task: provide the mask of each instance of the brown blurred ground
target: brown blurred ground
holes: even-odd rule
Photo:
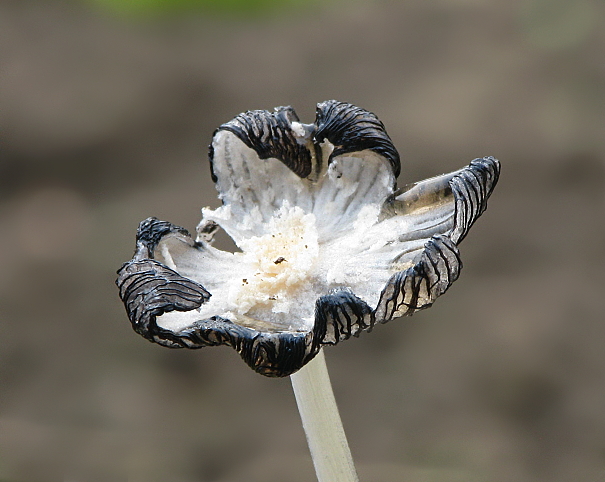
[[[336,393],[362,481],[454,482],[605,481],[605,276],[605,30],[605,8],[600,1],[479,1],[333,2],[307,11],[248,19],[208,19],[201,15],[146,22],[122,21],[71,3],[21,0],[0,2],[0,221],[0,480],[8,482],[77,481],[311,481],[315,477],[288,381],[256,376],[227,348],[175,352],[148,343],[131,330],[113,284],[117,267],[131,256],[137,222],[151,215],[194,229],[202,206],[217,204],[205,157],[212,130],[241,111],[290,104],[310,123],[316,102],[336,97],[371,110],[381,118],[403,157],[400,185],[461,167],[477,156],[494,155],[502,161],[503,173],[488,209],[460,248],[465,266],[460,280],[429,310],[326,351]]]

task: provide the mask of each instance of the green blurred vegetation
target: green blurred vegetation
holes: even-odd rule
[[[222,14],[249,15],[298,7],[318,2],[318,0],[86,0],[116,13],[129,16],[151,16],[196,11],[209,12]]]

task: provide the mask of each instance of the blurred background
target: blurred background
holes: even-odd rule
[[[502,161],[502,176],[486,211],[460,248],[465,266],[460,279],[432,308],[326,350],[335,392],[362,481],[458,482],[605,481],[605,284],[603,272],[605,265],[605,5],[597,0],[304,1],[227,0],[4,0],[0,2],[0,474],[1,482],[168,481],[304,482],[315,477],[288,379],[267,379],[252,372],[231,349],[167,350],[133,333],[114,286],[115,272],[132,255],[138,221],[152,215],[194,230],[203,206],[218,206],[206,158],[213,129],[242,111],[292,104],[304,122],[313,122],[316,102],[334,98],[372,110],[383,121],[402,157],[401,185],[466,166],[473,158],[492,154]]]

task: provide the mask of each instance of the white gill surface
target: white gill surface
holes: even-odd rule
[[[335,157],[316,183],[300,178],[278,159],[259,159],[257,153],[229,131],[223,131],[216,134],[213,140],[214,158],[213,170],[217,178],[217,188],[224,205],[216,210],[203,209],[204,218],[218,222],[239,246],[242,239],[263,234],[267,223],[284,203],[299,207],[305,211],[315,213],[320,240],[332,238],[344,231],[348,231],[362,208],[369,204],[382,204],[388,195],[392,193],[393,176],[387,161],[370,150]],[[331,151],[331,146],[321,146],[327,152]]]
[[[211,294],[211,299],[198,310],[166,313],[157,319],[160,326],[176,331],[191,325],[194,321],[220,316],[239,324],[259,330],[274,331],[308,331],[313,327],[315,302],[319,297],[337,289],[349,289],[373,308],[377,305],[382,289],[393,274],[412,265],[420,254],[426,241],[424,237],[401,242],[397,240],[398,233],[414,231],[404,215],[378,222],[379,205],[369,205],[361,210],[347,235],[322,243],[319,239],[316,218],[312,213],[306,213],[299,207],[285,203],[263,229],[266,234],[249,238],[241,242],[243,252],[227,253],[206,245],[197,249],[177,236],[167,236],[160,244],[156,257],[162,262],[170,261],[179,273],[202,284]],[[167,251],[171,255],[165,261],[161,255]]]
[[[387,196],[392,192],[390,172],[384,161],[373,153],[364,152],[365,158],[351,156],[337,157],[317,183],[300,179],[277,159],[259,160],[255,153],[229,132],[215,138],[215,154],[218,159],[225,155],[229,160],[214,165],[224,205],[215,210],[203,209],[204,220],[217,222],[234,240],[242,252],[227,253],[206,245],[196,247],[178,235],[167,235],[156,251],[157,259],[176,269],[181,275],[199,282],[211,293],[211,298],[199,310],[166,313],[157,319],[159,325],[177,332],[197,321],[219,316],[244,326],[264,331],[309,331],[313,325],[316,299],[335,290],[348,288],[372,308],[376,307],[383,289],[392,275],[414,265],[431,235],[449,233],[453,225],[454,199],[379,220],[380,211]]]

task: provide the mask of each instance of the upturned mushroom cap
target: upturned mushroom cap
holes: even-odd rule
[[[318,104],[315,124],[302,124],[291,107],[277,107],[274,112],[250,110],[216,129],[209,151],[213,178],[223,205],[214,211],[205,207],[195,240],[185,229],[151,217],[139,225],[134,257],[119,270],[117,283],[133,328],[144,337],[163,346],[194,348],[219,345],[232,346],[250,367],[262,375],[278,377],[290,375],[312,359],[323,345],[332,345],[369,330],[374,326],[428,307],[457,279],[462,265],[457,246],[483,211],[499,176],[500,163],[492,157],[476,159],[463,169],[396,189],[400,158],[384,127],[374,114],[346,103],[329,101]],[[219,227],[226,231],[242,251],[233,254],[212,247],[213,237]]]

